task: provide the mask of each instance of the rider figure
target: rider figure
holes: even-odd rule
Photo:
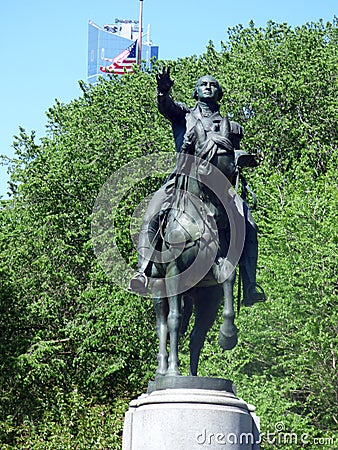
[[[202,123],[205,132],[219,132],[223,118],[220,114],[218,101],[222,98],[223,92],[217,80],[210,76],[203,76],[197,82],[192,96],[198,101],[192,109],[183,103],[177,103],[173,101],[169,94],[174,81],[170,79],[170,69],[163,68],[163,72],[157,76],[157,90],[158,110],[171,122],[177,153],[181,152],[182,148],[198,121]],[[139,252],[138,271],[130,283],[130,290],[143,294],[147,293],[148,276],[150,275],[153,250],[159,228],[159,217],[160,205],[166,201],[170,190],[174,186],[171,179],[160,189],[148,206],[140,231],[138,248]],[[265,295],[261,288],[257,291],[256,277],[257,259],[258,255],[257,228],[252,216],[246,203],[244,201],[244,208],[246,233],[243,252],[239,262],[241,270],[241,275],[244,295],[243,304],[249,306],[265,300]],[[234,149],[239,149],[239,143],[244,134],[242,126],[236,122],[230,121],[229,145]]]

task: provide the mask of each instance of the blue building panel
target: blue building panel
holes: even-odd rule
[[[156,61],[158,59],[159,51],[159,47],[157,46],[151,46],[151,60],[153,57]]]

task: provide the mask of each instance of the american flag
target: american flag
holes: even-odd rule
[[[128,48],[124,50],[118,55],[113,59],[104,58],[105,62],[106,61],[112,62],[112,64],[104,67],[100,65],[100,70],[105,73],[124,74],[125,71],[130,73],[134,73],[133,72],[132,64],[136,64],[136,48],[137,40],[131,44]]]

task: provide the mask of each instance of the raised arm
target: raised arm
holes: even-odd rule
[[[170,77],[170,68],[163,67],[162,72],[156,75],[157,85],[157,92],[158,108],[161,114],[173,123],[174,122],[179,122],[184,120],[185,115],[189,110],[186,105],[181,103],[177,103],[173,101],[169,94],[170,90],[174,83],[174,82]]]

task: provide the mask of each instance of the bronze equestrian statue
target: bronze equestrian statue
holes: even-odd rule
[[[195,313],[195,322],[190,338],[190,375],[197,375],[198,359],[207,333],[215,320],[220,302],[224,300],[223,321],[218,340],[222,348],[231,349],[237,344],[237,329],[234,323],[233,287],[235,279],[235,265],[240,264],[240,282],[243,288],[243,305],[248,306],[265,300],[265,294],[256,281],[256,272],[258,251],[257,228],[246,202],[240,199],[233,187],[237,187],[240,177],[245,185],[241,172],[242,167],[257,165],[253,157],[239,150],[240,141],[243,136],[243,129],[238,123],[220,115],[218,102],[222,99],[222,90],[217,80],[210,76],[201,77],[197,82],[192,96],[198,101],[191,110],[186,104],[174,102],[168,93],[173,84],[169,70],[165,69],[157,76],[158,104],[159,111],[171,122],[177,153],[177,165],[172,175],[151,201],[146,212],[139,237],[139,260],[137,273],[130,282],[130,290],[143,295],[152,294],[157,318],[157,332],[160,342],[157,375],[179,375],[178,362],[178,338],[186,329],[194,307]],[[167,346],[168,333],[170,338],[170,351],[168,359]]]

